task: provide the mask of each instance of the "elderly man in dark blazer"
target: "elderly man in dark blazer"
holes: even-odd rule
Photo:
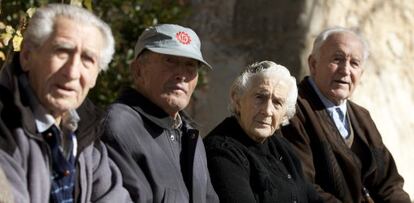
[[[363,37],[351,30],[344,28],[337,27],[328,29],[319,34],[314,43],[313,50],[308,59],[310,71],[310,76],[303,79],[299,85],[299,95],[297,105],[297,114],[291,120],[291,124],[283,129],[283,132],[293,145],[302,161],[305,174],[314,185],[326,202],[351,202],[355,203],[368,202],[393,202],[410,203],[409,195],[403,190],[403,179],[398,172],[393,157],[385,146],[377,129],[368,111],[362,107],[349,100],[360,80],[368,54],[367,44]]]

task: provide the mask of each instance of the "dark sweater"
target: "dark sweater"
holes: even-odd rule
[[[235,202],[239,203],[248,202],[284,202],[322,202],[317,194],[308,183],[304,180],[300,162],[294,154],[288,143],[278,134],[269,138],[263,143],[258,143],[249,138],[241,128],[235,117],[229,117],[217,126],[204,140],[206,148],[209,169],[213,186],[218,194],[221,202]]]

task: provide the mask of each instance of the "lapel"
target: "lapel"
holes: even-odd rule
[[[356,113],[354,108],[352,104],[352,102],[348,102],[348,107],[347,107],[350,120],[350,125],[352,125],[353,132],[354,134],[354,142],[359,142],[358,146],[362,149],[359,150],[362,152],[359,156],[359,158],[363,163],[365,166],[363,171],[362,169],[362,180],[363,182],[366,178],[366,177],[375,172],[376,168],[376,164],[373,164],[374,156],[371,151],[369,146],[371,145],[371,140],[368,140],[369,136],[369,132],[366,130],[364,128],[361,124],[361,119],[357,113]]]

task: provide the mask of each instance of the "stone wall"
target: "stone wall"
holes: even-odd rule
[[[228,92],[229,86],[242,67],[251,62],[263,60],[272,60],[288,67],[298,80],[308,73],[306,60],[311,47],[311,43],[315,36],[324,28],[336,25],[340,26],[355,27],[364,34],[370,43],[371,55],[360,85],[354,94],[352,99],[369,110],[383,136],[383,140],[393,154],[400,172],[406,180],[405,188],[414,200],[414,173],[410,172],[414,156],[414,9],[414,3],[410,0],[350,0],[346,1],[324,0],[230,0],[192,0],[193,14],[184,24],[193,27],[201,37],[205,56],[215,69],[208,74],[209,86],[198,91],[195,95],[196,102],[191,111],[196,120],[201,124],[202,131],[206,133],[225,117],[229,115],[227,110]]]

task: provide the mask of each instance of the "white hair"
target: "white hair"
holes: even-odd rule
[[[111,61],[114,53],[115,52],[114,47],[115,44],[111,29],[106,23],[92,13],[80,7],[66,4],[50,4],[37,10],[30,20],[27,28],[24,34],[24,44],[28,44],[34,47],[38,47],[42,45],[50,36],[53,33],[56,21],[58,17],[64,17],[74,21],[79,24],[95,26],[100,32],[105,41],[105,45],[101,52],[99,56],[99,67],[103,70],[107,70],[109,62]]]
[[[263,61],[261,62],[254,63],[246,67],[244,71],[235,79],[230,89],[230,102],[229,107],[230,111],[233,115],[237,117],[239,113],[236,110],[236,103],[243,95],[247,89],[248,89],[253,77],[257,76],[271,78],[277,80],[283,81],[288,85],[289,91],[286,100],[286,106],[287,110],[281,125],[286,125],[289,123],[289,119],[293,117],[295,113],[296,107],[295,108],[298,92],[295,77],[291,76],[289,70],[285,67],[281,65],[275,63],[271,61]],[[234,98],[231,96],[234,95]]]
[[[332,27],[327,29],[326,29],[319,34],[316,38],[313,44],[312,55],[319,57],[320,48],[324,43],[332,34],[343,33],[348,33],[352,34],[357,37],[358,41],[359,40],[363,47],[363,62],[365,62],[369,55],[369,46],[367,41],[360,33],[348,28],[340,27]]]

